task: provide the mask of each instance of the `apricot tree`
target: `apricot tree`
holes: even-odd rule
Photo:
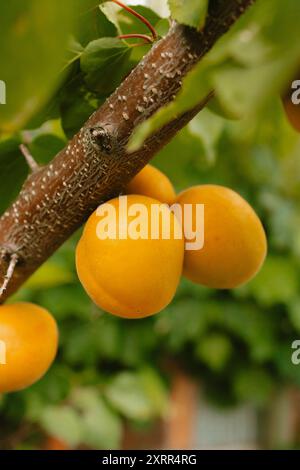
[[[170,3],[174,18],[170,31],[159,41],[151,28],[151,41],[155,42],[150,50],[119,86],[91,116],[83,126],[49,164],[41,167],[34,166],[25,149],[25,155],[31,166],[31,172],[13,205],[6,209],[0,220],[0,236],[1,258],[0,272],[1,298],[2,302],[19,288],[24,282],[87,218],[100,203],[120,193],[130,181],[164,145],[168,143],[208,102],[214,94],[211,86],[204,94],[200,93],[195,103],[186,103],[187,109],[173,113],[172,119],[167,119],[144,139],[142,145],[128,151],[128,143],[135,130],[158,111],[175,100],[182,87],[184,77],[202,60],[215,44],[230,28],[255,0],[215,0],[201,3],[192,12],[188,1],[185,8],[179,9],[176,0]],[[101,40],[101,53],[97,60],[95,52],[96,43],[90,42],[83,53],[78,45],[81,68],[89,85],[100,89],[100,94],[109,92],[112,85],[118,84],[117,72],[129,51],[123,40],[133,38],[123,34],[119,39]],[[5,132],[17,130],[20,123],[4,112],[4,119],[0,121]],[[104,91],[102,86],[103,74],[109,74],[114,59],[117,63],[115,74]],[[22,18],[23,12],[16,9],[15,16],[7,20],[6,29]],[[99,60],[108,66],[95,77],[95,64]],[[19,120],[30,118],[25,110],[23,114],[19,112]]]

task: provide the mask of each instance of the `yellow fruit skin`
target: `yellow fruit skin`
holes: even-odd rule
[[[184,275],[196,283],[213,288],[226,289],[234,288],[245,283],[255,276],[261,267],[265,259],[267,251],[267,244],[265,232],[259,218],[249,204],[237,193],[225,187],[213,185],[203,185],[188,189],[180,194],[177,202],[181,204],[193,204],[193,212],[196,204],[204,204],[205,216],[204,239],[204,246],[202,250],[194,251],[186,251],[184,265]]]
[[[29,303],[18,303],[16,304],[0,306],[0,340],[5,343],[6,349],[6,364],[0,364],[0,393],[4,393],[18,391],[28,387],[40,379],[47,371],[54,359],[57,351],[58,339],[58,331],[56,323],[54,319],[45,309]]]
[[[174,188],[171,182],[167,176],[159,170],[151,165],[148,164],[143,170],[134,177],[127,187],[127,194],[131,194],[142,195],[155,199],[161,202],[169,205],[173,204],[176,198],[176,193]]]
[[[112,239],[100,240],[95,233],[100,219],[95,212],[87,223],[82,237],[77,247],[76,256],[77,271],[80,280],[87,293],[100,308],[119,317],[136,319],[150,316],[162,310],[170,303],[174,296],[179,283],[183,267],[184,249],[184,238],[176,239],[172,228],[170,239],[157,239]],[[150,210],[152,204],[160,204],[160,202],[143,196],[132,195],[127,197],[129,208],[133,204],[143,204]],[[119,197],[109,202],[116,210],[119,218]],[[182,232],[180,226],[172,212],[170,216],[178,232]],[[168,208],[164,205],[164,210],[169,212]]]

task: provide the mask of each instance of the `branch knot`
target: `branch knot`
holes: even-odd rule
[[[99,153],[100,152],[109,155],[114,154],[117,144],[116,140],[106,127],[98,126],[94,126],[87,129],[85,135],[87,146],[91,147]]]

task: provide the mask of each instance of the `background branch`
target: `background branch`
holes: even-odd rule
[[[19,288],[35,270],[51,256],[86,220],[99,204],[121,193],[128,183],[149,161],[166,144],[205,106],[211,95],[207,96],[196,108],[178,117],[149,138],[138,152],[127,154],[126,147],[132,133],[137,126],[155,113],[158,109],[172,101],[182,86],[182,79],[255,0],[212,0],[205,28],[200,32],[180,25],[174,24],[166,38],[158,42],[143,60],[99,110],[95,112],[80,131],[49,165],[38,169],[28,177],[18,198],[0,219],[0,250],[6,254],[0,262],[0,285],[3,284],[11,257],[15,255],[18,261],[8,285],[0,300],[2,302]]]

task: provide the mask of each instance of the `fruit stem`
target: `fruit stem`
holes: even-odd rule
[[[25,158],[28,165],[32,173],[36,172],[39,168],[39,166],[37,162],[35,161],[33,157],[30,153],[27,147],[23,144],[22,143],[19,147],[21,151],[21,152]]]
[[[0,289],[0,299],[5,292],[13,276],[15,268],[18,262],[18,257],[16,254],[12,254],[11,256],[9,265],[2,285]]]
[[[111,0],[116,4],[120,6],[120,7],[124,9],[128,12],[133,15],[141,21],[151,32],[153,39],[154,40],[150,42],[152,42],[156,40],[158,36],[156,30],[146,18],[134,10],[130,7],[126,5],[122,2],[118,0]]]
[[[121,35],[117,37],[120,39],[127,39],[138,38],[143,39],[148,45],[148,43],[152,44],[153,43],[153,39],[149,36],[142,34],[128,34],[124,35]],[[136,44],[139,45],[141,44]]]

